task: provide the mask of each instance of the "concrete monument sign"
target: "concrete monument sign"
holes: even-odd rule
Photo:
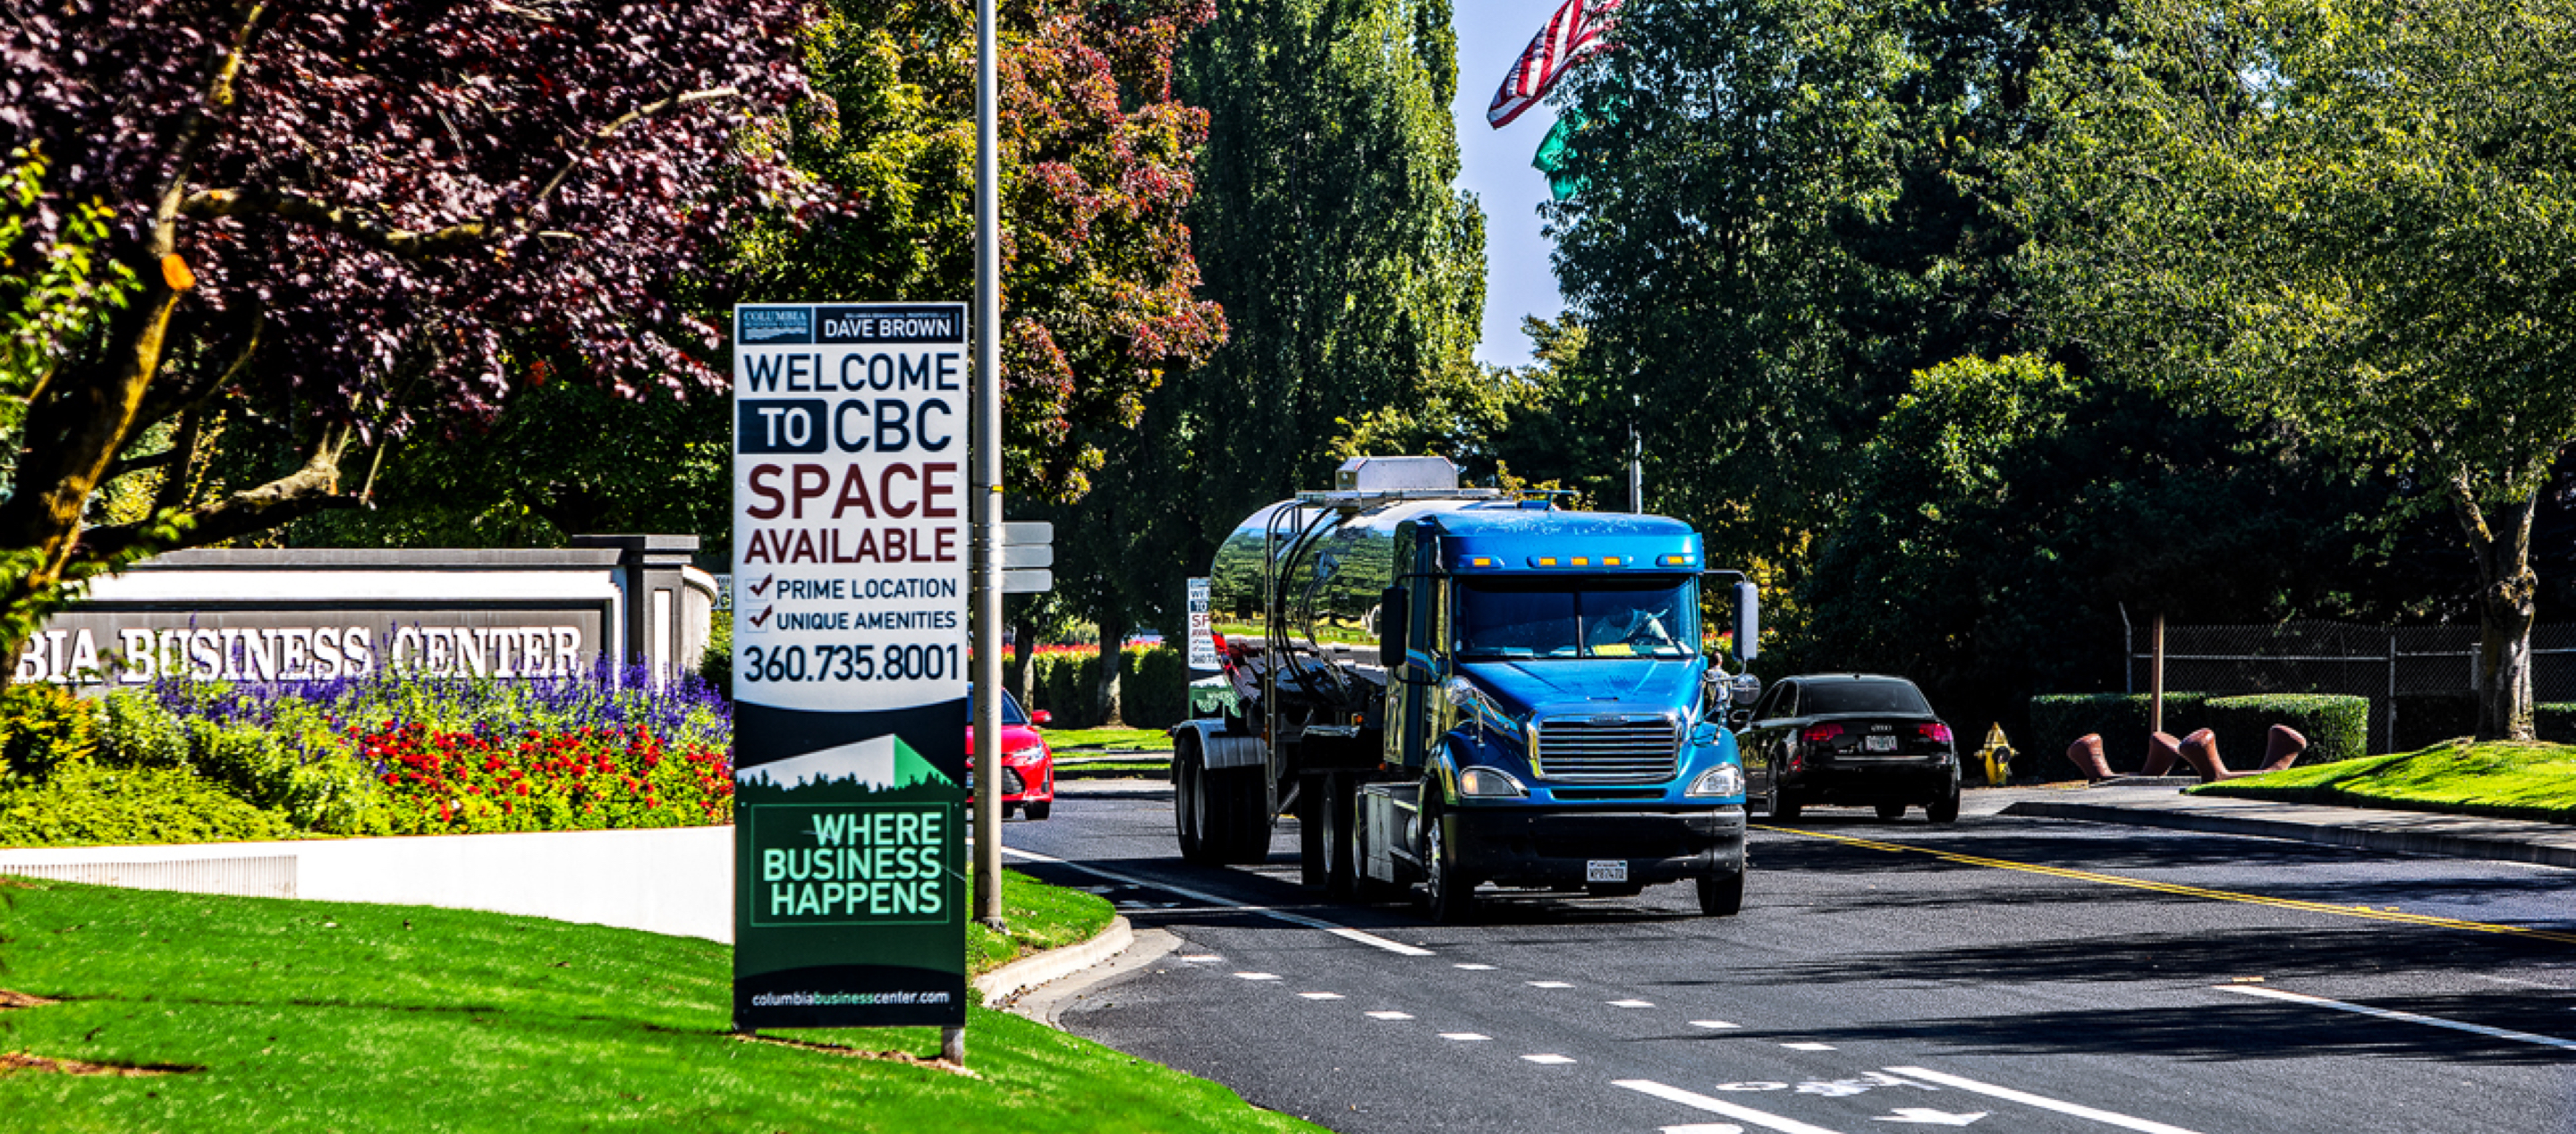
[[[15,679],[97,684],[143,684],[164,676],[233,681],[329,679],[396,669],[429,674],[521,679],[586,673],[602,656],[645,667],[659,679],[695,669],[708,639],[715,592],[714,578],[689,565],[695,536],[579,536],[567,549],[393,550],[193,550],[159,556],[92,584],[85,600],[54,615],[16,658]]]

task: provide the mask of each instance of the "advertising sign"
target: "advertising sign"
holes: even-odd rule
[[[1187,579],[1188,634],[1187,639],[1187,666],[1192,670],[1216,671],[1221,667],[1214,644],[1209,578],[1199,577]]]
[[[735,1027],[963,1026],[965,1015],[967,632],[967,316],[964,304],[738,305],[735,367],[733,637],[736,713]]]

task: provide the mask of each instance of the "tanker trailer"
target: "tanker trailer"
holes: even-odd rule
[[[1749,658],[1758,632],[1758,594],[1739,573],[1706,569],[1699,535],[1666,517],[1559,510],[1548,500],[1462,487],[1445,459],[1365,457],[1344,464],[1333,491],[1309,492],[1254,513],[1223,542],[1209,574],[1228,703],[1173,730],[1177,833],[1184,857],[1207,864],[1263,860],[1277,815],[1298,816],[1303,880],[1336,896],[1384,901],[1417,882],[1436,921],[1471,918],[1479,884],[1616,896],[1668,881],[1693,884],[1703,914],[1737,913],[1744,891],[1745,781],[1732,729],[1761,688],[1702,652],[1701,585],[1705,576],[1732,579],[1737,646]]]

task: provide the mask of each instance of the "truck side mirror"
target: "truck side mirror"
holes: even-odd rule
[[[1408,593],[1404,587],[1387,587],[1382,593],[1378,614],[1381,663],[1393,673],[1405,664],[1405,656],[1409,648],[1408,635],[1410,621]]]
[[[1735,589],[1737,594],[1735,642],[1737,656],[1747,662],[1758,657],[1758,637],[1760,628],[1759,597],[1758,587],[1748,579],[1738,578]]]

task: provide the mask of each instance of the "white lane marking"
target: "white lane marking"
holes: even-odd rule
[[[1399,1011],[1370,1011],[1365,1014],[1374,1019],[1389,1021],[1411,1020],[1415,1018],[1410,1014]]]
[[[1535,988],[1548,989],[1562,989],[1574,987],[1570,983],[1559,981],[1528,981],[1528,985]]]
[[[1874,1117],[1874,1121],[1914,1124],[1956,1126],[1965,1127],[1987,1116],[1989,1112],[1950,1113],[1931,1108],[1911,1108],[1898,1108],[1889,1115]]]
[[[1342,994],[1320,991],[1310,991],[1297,994],[1302,998],[1310,1000],[1323,1001],[1338,1000],[1343,999]]]
[[[1884,1070],[1891,1073],[2002,1099],[2148,1134],[2198,1134],[2188,1129],[2049,1098],[1919,1067],[1892,1067]]]
[[[1440,1033],[1440,1037],[1447,1040],[1463,1042],[1473,1042],[1486,1041],[1491,1038],[1481,1034],[1466,1032],[1459,1033]]]
[[[1492,971],[1497,967],[1491,964],[1473,963],[1457,963],[1453,967],[1457,969],[1469,971]]]
[[[1527,1054],[1520,1057],[1527,1061],[1544,1065],[1564,1065],[1576,1063],[1574,1059],[1560,1054],[1546,1053],[1544,1054]]]
[[[2467,1023],[2400,1011],[2373,1007],[2271,988],[2228,985],[2216,987],[2221,991],[2305,1004],[2385,1019],[2445,1028],[2498,1038],[2576,1051],[2576,1041],[2543,1035]]]
[[[1089,874],[1141,887],[1156,889],[1222,908],[1256,914],[1310,928],[1319,929],[1343,938],[1405,956],[1431,956],[1433,951],[1395,941],[1319,919],[1262,906],[1237,903],[1203,892],[1171,884],[1142,879],[1059,858],[1005,846],[1003,853],[1025,860],[1060,865]]]
[[[1654,1007],[1653,1003],[1638,999],[1623,999],[1606,1002],[1609,1006],[1625,1009],[1641,1009]]]
[[[1662,1126],[1659,1134],[1742,1134],[1742,1127],[1734,1124],[1713,1123]]]
[[[1805,1052],[1820,1052],[1837,1050],[1834,1046],[1816,1042],[1796,1042],[1780,1044],[1785,1048]]]
[[[1179,959],[1185,962],[1198,963],[1218,962],[1223,960],[1223,956],[1212,954],[1197,954],[1195,955],[1183,955]]]
[[[1278,975],[1262,972],[1238,972],[1232,975],[1250,981],[1274,981],[1282,979]]]
[[[1735,1119],[1741,1122],[1786,1134],[1838,1134],[1834,1131],[1730,1102],[1648,1080],[1614,1080],[1614,1085],[1666,1100]]]
[[[1708,1029],[1738,1029],[1742,1025],[1720,1020],[1694,1020],[1689,1022],[1691,1026]]]

